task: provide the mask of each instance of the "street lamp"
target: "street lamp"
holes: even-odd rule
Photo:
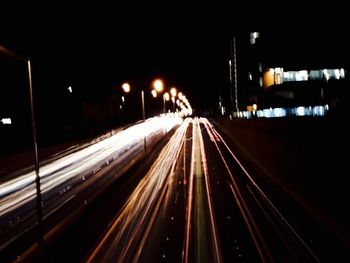
[[[166,111],[166,101],[169,101],[170,100],[170,96],[168,92],[165,92],[163,95],[163,112],[165,115]]]
[[[122,84],[122,88],[125,93],[129,93],[131,89],[130,86],[130,84],[126,82]]]
[[[164,82],[160,79],[158,78],[153,81],[153,88],[152,93],[153,97],[157,97],[157,93],[159,93],[163,92],[164,88]],[[163,96],[163,111],[165,114],[165,102],[164,93]]]
[[[157,96],[157,92],[154,88],[151,92],[152,95],[155,99]]]
[[[164,88],[163,80],[157,79],[153,81],[153,84],[154,90],[152,90],[152,94],[155,98],[157,96],[157,92],[162,92]],[[141,89],[141,94],[142,112],[142,116],[144,122],[145,120],[145,104],[144,93],[144,89]],[[129,93],[131,91],[131,87],[129,83],[127,82],[126,82],[122,84],[122,88],[125,93]],[[146,141],[146,137],[144,137],[144,146],[145,154],[147,154]]]
[[[177,91],[175,87],[172,87],[170,90],[170,92],[172,96],[172,97],[176,97],[177,93]]]
[[[170,90],[170,92],[172,97],[171,99],[173,103],[173,111],[175,114],[175,98],[177,94],[177,91],[175,87],[172,87]]]
[[[141,93],[142,110],[142,116],[144,122],[145,120],[145,110],[144,95],[144,91],[142,88]],[[121,85],[123,86],[121,86],[124,92],[127,93],[131,92],[131,87],[129,83],[127,82],[126,82]],[[145,154],[147,154],[146,137],[144,137],[144,148]]]
[[[161,93],[164,89],[164,84],[162,80],[160,79],[155,79],[152,84],[152,85],[154,89],[152,89],[151,93],[153,97],[157,97],[157,93]],[[142,111],[142,117],[145,122],[145,104],[144,93],[144,89],[141,89],[141,93]],[[131,91],[131,87],[129,83],[128,82],[124,82],[121,86],[123,90],[125,93],[129,93]]]
[[[37,206],[38,233],[38,244],[43,246],[43,226],[42,217],[43,219],[42,210],[42,199],[40,187],[41,181],[40,183],[39,167],[38,152],[37,143],[36,124],[34,110],[33,94],[32,87],[32,80],[31,63],[29,58],[25,58],[9,50],[4,47],[0,46],[0,53],[4,53],[21,61],[25,61],[27,65],[28,82],[30,99],[31,115],[32,137],[33,149],[35,161],[34,165],[35,169],[36,196]]]
[[[153,86],[156,91],[157,92],[159,93],[163,91],[164,87],[163,81],[161,79],[157,79],[153,81]]]
[[[145,119],[145,110],[144,95],[144,91],[142,88],[141,92],[141,96],[142,108],[142,117],[144,121]],[[130,93],[131,91],[131,87],[129,83],[128,82],[124,82],[121,86],[124,92],[126,93]]]

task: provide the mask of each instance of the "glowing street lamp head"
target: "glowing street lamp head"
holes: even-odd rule
[[[164,95],[165,100],[168,101],[170,100],[170,96],[168,92],[165,92]]]
[[[154,89],[152,89],[151,93],[154,98],[158,97],[157,96],[157,91]]]
[[[126,82],[127,83],[123,83],[122,86],[122,88],[125,93],[129,93],[131,89],[130,86],[130,84]]]
[[[174,87],[170,89],[170,94],[171,92],[172,97],[176,97],[177,93],[177,91],[175,87]]]
[[[153,83],[153,85],[154,89],[158,92],[162,92],[164,88],[164,85],[162,80],[158,79],[156,79]]]

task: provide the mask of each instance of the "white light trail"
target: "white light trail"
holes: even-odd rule
[[[12,122],[11,118],[2,118],[1,121],[4,125],[8,125],[12,124]]]
[[[112,157],[117,158],[125,151],[138,144],[142,144],[145,137],[163,130],[168,131],[173,127],[181,123],[182,119],[178,117],[163,116],[152,118],[123,130],[112,136],[76,152],[70,154],[45,165],[40,168],[41,188],[41,192],[45,193],[65,182],[84,173],[92,173],[107,159]],[[36,197],[35,180],[35,173],[32,171],[16,178],[0,183],[0,216],[14,210],[20,206]]]

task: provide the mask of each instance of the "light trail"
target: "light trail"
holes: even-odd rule
[[[112,164],[114,160],[118,160],[118,158],[128,156],[128,152],[137,148],[143,149],[143,143],[144,137],[151,140],[154,136],[162,135],[173,127],[182,123],[183,119],[179,117],[164,116],[148,119],[147,121],[134,125],[111,136],[95,143],[80,150],[69,154],[44,165],[40,167],[41,189],[41,195],[52,193],[53,196],[62,195],[64,191],[59,192],[59,187],[70,182],[82,183],[104,167]],[[36,199],[35,177],[34,170],[10,180],[6,181],[0,183],[0,218],[6,215],[16,214],[15,218],[22,213],[20,209]],[[7,228],[10,223],[11,219],[7,222],[1,222],[0,228]]]
[[[222,262],[222,259],[220,250],[220,246],[218,236],[218,234],[214,213],[211,189],[209,181],[208,167],[207,164],[207,156],[206,158],[204,143],[202,134],[198,121],[197,123],[198,131],[200,136],[199,137],[201,154],[202,158],[202,163],[204,170],[205,180],[207,195],[208,203],[209,207],[211,232],[215,250],[214,253],[216,262]],[[202,123],[205,119],[201,118],[200,120]]]
[[[200,262],[203,259],[207,257],[207,253],[206,249],[213,246],[213,262],[222,262],[222,260],[218,235],[213,208],[213,204],[209,179],[206,155],[205,152],[205,148],[199,122],[200,124],[201,119],[195,118],[192,122],[193,126],[192,131],[192,144],[191,167],[189,183],[189,196],[187,201],[186,218],[185,236],[182,261],[186,263],[190,261],[191,235],[192,231],[191,222],[195,222],[195,232],[197,240],[196,248],[193,250],[197,252],[195,260]],[[209,242],[203,234],[206,232],[204,210],[204,206],[205,200],[208,205],[209,211],[209,221],[211,238]],[[203,173],[204,174],[205,188],[203,191],[200,181]],[[193,211],[193,201],[195,205],[195,214]],[[193,215],[197,220],[192,220]],[[203,199],[204,193],[206,198]],[[197,184],[193,184],[195,180]],[[197,195],[193,195],[195,191]]]
[[[296,231],[291,225],[288,221],[277,208],[263,191],[244,167],[235,154],[233,153],[228,145],[222,137],[216,130],[212,124],[208,121],[206,121],[206,123],[207,131],[213,133],[218,138],[219,138],[232,157],[236,162],[242,170],[251,183],[260,195],[269,206],[271,209],[277,216],[287,227],[296,238],[300,242],[313,258],[316,262],[322,262],[311,248]],[[229,170],[228,171],[230,175],[232,181],[233,180],[234,180],[232,175]],[[223,157],[219,149],[217,144],[215,143],[222,157],[223,159]],[[233,190],[232,185],[231,190],[234,194]],[[229,169],[227,165],[226,167],[227,169]]]
[[[108,262],[113,261],[121,262],[133,258],[134,261],[139,257],[145,243],[146,233],[150,231],[149,225],[151,226],[158,212],[161,202],[169,189],[167,185],[174,181],[171,175],[175,166],[175,163],[179,156],[189,123],[187,118],[177,130],[168,143],[163,149],[159,156],[152,166],[149,171],[141,181],[131,195],[105,236],[90,256],[87,262]],[[137,254],[133,254],[134,250],[136,250]]]
[[[262,262],[274,262],[266,246],[263,238],[244,200],[240,192],[236,182],[226,161],[216,141],[214,139],[213,141],[219,153],[224,164],[228,174],[231,179],[232,184],[230,184],[230,188],[234,196],[239,209],[245,222],[250,233],[259,255]],[[213,128],[207,119],[201,119],[206,128],[208,134],[213,133]],[[213,138],[216,137],[212,134]],[[222,142],[222,138],[221,139]]]
[[[194,142],[195,132],[193,128],[192,129],[192,144],[191,163],[189,181],[189,187],[187,203],[186,210],[186,216],[185,223],[186,221],[184,246],[182,254],[182,262],[188,263],[189,253],[190,240],[191,226],[192,211],[193,193],[193,189],[195,164],[194,160],[195,152],[195,147],[193,147]]]

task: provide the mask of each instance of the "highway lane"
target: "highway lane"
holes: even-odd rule
[[[88,257],[88,262],[165,262],[320,262],[342,257],[345,254],[334,255],[317,244],[335,241],[308,218],[301,220],[303,211],[295,207],[288,198],[257,178],[252,169],[239,160],[239,155],[234,153],[226,141],[206,118],[187,118],[163,150],[156,161],[132,194],[122,210],[118,213],[111,227],[101,239]],[[313,228],[319,230],[319,236],[312,235],[308,230]],[[294,215],[299,220],[293,220]]]
[[[259,177],[254,171],[229,144],[206,118],[187,118],[174,133],[148,170],[136,175],[142,180],[122,198],[126,203],[121,203],[112,220],[98,231],[91,231],[96,241],[95,246],[75,244],[67,242],[70,249],[66,248],[63,240],[59,248],[64,255],[59,260],[72,258],[90,262],[222,262],[318,262],[345,259],[347,251],[313,219],[303,215],[304,211],[297,206],[283,193]],[[90,194],[99,191],[103,184],[110,184],[110,178],[124,173],[122,170],[133,162],[135,156],[144,155],[142,137],[138,145],[131,148],[117,158],[119,165],[110,165],[96,170],[95,175],[96,180],[91,180],[86,193]],[[60,218],[70,215],[72,208],[91,201],[85,195],[81,198],[75,197],[56,213]],[[97,214],[94,222],[87,219],[81,232],[73,232],[72,236],[84,236],[89,239],[89,228],[100,225]],[[47,211],[54,211],[56,202],[64,200],[56,197],[74,191],[67,189],[47,199],[46,204],[53,204]],[[70,185],[75,187],[79,193],[84,192],[84,186],[68,182],[55,190],[61,190]],[[55,246],[43,258],[55,259]],[[155,143],[163,131],[158,131],[156,136],[148,140],[149,144]],[[113,210],[107,206],[119,201],[107,200],[107,205],[103,204],[104,210]],[[57,218],[49,216],[47,221],[55,221],[52,225],[57,224]],[[339,248],[330,250],[331,244]],[[30,206],[24,206],[31,212]],[[98,213],[105,213],[102,208]],[[27,220],[34,220],[34,215]]]
[[[111,136],[98,141],[76,151],[71,152],[43,165],[40,169],[41,187],[44,228],[47,232],[73,211],[86,205],[87,201],[98,194],[106,185],[110,184],[144,156],[144,141],[146,141],[148,151],[152,150],[155,144],[171,129],[182,122],[182,118],[167,116],[151,118],[145,122],[138,123]],[[35,234],[31,232],[37,225],[36,206],[35,176],[34,172],[30,171],[9,180],[1,182],[0,187],[0,252],[2,252],[22,237],[31,233],[31,242],[35,242]],[[20,249],[13,245],[19,254]]]
[[[186,131],[190,120],[186,119],[182,125],[178,129],[164,148],[148,172],[130,196],[124,207],[120,212],[109,230],[88,259],[89,262],[121,262],[125,261],[138,260],[145,244],[149,233],[154,221],[160,210],[161,202],[166,197],[168,185],[172,185],[174,181],[170,175],[175,168],[175,162],[178,158]]]
[[[246,218],[242,216],[240,203],[237,203],[236,196],[232,194],[229,178],[228,167],[226,161],[217,147],[217,144],[220,140],[218,134],[213,132],[209,122],[205,119],[200,119],[201,134],[203,142],[202,146],[205,156],[207,173],[212,190],[212,196],[218,229],[222,258],[224,262],[260,262],[259,254],[250,232],[251,229],[246,225]]]
[[[178,134],[171,139],[152,168],[146,176],[147,180],[138,186],[106,235],[99,243],[89,258],[89,262],[135,261],[140,262],[161,262],[165,261],[176,262],[223,262],[221,241],[228,242],[225,238],[230,236],[226,225],[231,223],[231,216],[234,222],[233,228],[238,230],[243,240],[247,239],[248,231],[242,231],[242,221],[239,213],[228,212],[229,216],[223,211],[231,211],[233,202],[228,188],[226,186],[226,193],[230,198],[219,198],[224,191],[221,185],[216,184],[218,175],[209,172],[203,136],[201,130],[201,120],[197,119],[187,119],[178,130]],[[238,240],[237,235],[232,240],[230,257],[224,259],[239,259],[243,257],[239,249],[243,241]],[[246,259],[257,259],[256,253],[247,253]],[[154,181],[161,184],[159,189],[155,192],[152,186]],[[249,245],[251,250],[256,251],[251,241]],[[145,189],[145,183],[149,185],[151,191]],[[220,203],[224,199],[226,208]],[[176,150],[176,154],[171,153]],[[233,219],[237,215],[237,220]]]
[[[228,143],[216,130],[208,121],[203,122],[214,143],[217,150],[220,154],[223,163],[227,170],[228,180],[232,194],[235,198],[235,202],[241,206],[240,210],[243,217],[247,217],[246,224],[253,239],[261,260],[265,261],[286,262],[328,262],[349,260],[348,247],[338,238],[323,224],[316,218],[310,215],[305,209],[278,186],[260,175],[253,167],[249,166],[247,161],[229,147]]]

